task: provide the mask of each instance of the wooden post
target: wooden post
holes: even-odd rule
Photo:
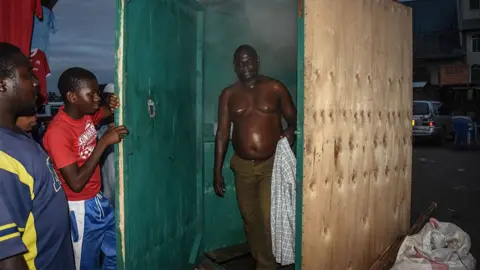
[[[303,207],[302,270],[368,269],[396,237],[405,233],[409,227],[410,216],[411,168],[412,151],[411,144],[412,68],[412,25],[410,9],[394,1],[366,0],[305,0],[304,35],[305,50],[304,129]]]

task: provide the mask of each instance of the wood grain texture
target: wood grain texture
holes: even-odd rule
[[[358,269],[368,269],[396,237],[408,231],[410,218],[411,167],[412,46],[411,9],[392,1],[370,0],[305,0],[305,52],[304,153],[302,266],[303,270]]]

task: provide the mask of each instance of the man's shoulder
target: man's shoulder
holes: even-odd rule
[[[22,134],[7,130],[0,129],[0,152],[6,152],[12,151],[10,152],[20,155],[24,155],[22,154],[28,155],[28,152],[22,151],[31,147],[34,142],[33,139],[26,134]]]
[[[70,124],[68,120],[66,119],[65,119],[59,115],[55,115],[49,124],[46,131],[47,132],[67,131],[70,127]]]
[[[44,145],[49,145],[49,141],[53,143],[54,142],[58,139],[63,137],[64,138],[70,138],[72,133],[72,128],[67,121],[64,120],[60,118],[58,118],[51,121],[46,129],[43,139]]]
[[[261,79],[260,82],[262,85],[268,86],[275,89],[284,87],[283,83],[276,79],[263,75],[261,75],[260,78]]]
[[[230,93],[239,89],[239,84],[240,83],[236,82],[235,83],[228,86],[223,89],[222,94],[225,93]]]
[[[224,88],[221,93],[220,98],[221,99],[228,100],[232,94],[240,90],[239,83],[237,82],[233,84]]]
[[[31,175],[32,169],[40,156],[40,146],[32,139],[23,134],[19,134],[12,132],[8,132],[0,131],[0,172],[15,175],[21,180],[17,183],[33,184],[33,177],[31,180]]]

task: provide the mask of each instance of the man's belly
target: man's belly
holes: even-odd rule
[[[266,160],[275,154],[276,147],[282,133],[280,121],[273,121],[263,122],[258,121],[254,123],[250,123],[246,122],[238,124],[234,124],[232,138],[233,147],[236,153],[240,158],[250,160]]]

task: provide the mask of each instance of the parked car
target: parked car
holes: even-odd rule
[[[422,138],[434,142],[439,145],[443,145],[445,142],[448,136],[452,135],[452,114],[444,105],[444,104],[438,101],[418,100],[413,102],[413,110],[412,131],[414,139]]]

